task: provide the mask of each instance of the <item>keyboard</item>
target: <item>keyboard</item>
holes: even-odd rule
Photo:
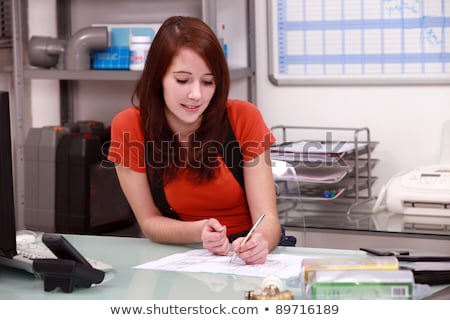
[[[31,273],[35,274],[33,267],[33,259],[55,259],[57,258],[49,248],[36,237],[29,233],[21,233],[16,238],[16,247],[17,255],[11,258],[8,258],[0,256],[0,264],[24,270]],[[111,265],[105,262],[87,257],[85,258],[93,268],[107,272],[113,269]]]
[[[54,259],[58,258],[41,242],[27,243],[23,243],[17,242],[17,251],[18,255],[24,260],[30,260],[31,264],[33,259]],[[90,258],[86,256],[86,259],[93,268],[101,270],[106,272],[112,270],[112,266],[105,262]]]

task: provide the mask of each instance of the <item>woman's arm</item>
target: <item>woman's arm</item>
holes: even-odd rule
[[[270,155],[270,149],[266,151],[251,161],[245,163],[244,168],[244,177],[246,194],[252,218],[254,224],[262,213],[265,213],[266,217],[248,242],[240,249],[239,244],[242,238],[238,239],[236,243],[232,244],[238,246],[239,256],[248,263],[263,263],[267,256],[268,252],[272,251],[279,243],[281,234],[280,222],[278,216],[273,176],[272,171]]]
[[[202,220],[191,222],[181,221],[165,217],[161,213],[154,203],[151,193],[146,173],[137,172],[120,164],[116,164],[116,170],[121,187],[133,211],[142,231],[146,237],[153,241],[158,242],[181,244],[201,242],[202,231],[206,226],[209,220]]]

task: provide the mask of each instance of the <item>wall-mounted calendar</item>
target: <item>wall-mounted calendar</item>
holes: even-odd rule
[[[276,85],[373,84],[429,84],[450,83],[450,2],[446,0],[268,0],[269,79]]]

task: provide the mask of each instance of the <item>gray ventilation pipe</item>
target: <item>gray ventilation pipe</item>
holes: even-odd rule
[[[33,36],[29,42],[28,48],[30,64],[36,66],[46,68],[50,68],[55,67],[58,69],[63,69],[64,58],[66,42],[65,40],[47,37]]]
[[[78,71],[90,69],[90,52],[93,50],[103,50],[107,49],[109,41],[108,40],[108,32],[107,27],[87,27],[78,31],[72,36],[67,44],[66,51],[66,69]]]

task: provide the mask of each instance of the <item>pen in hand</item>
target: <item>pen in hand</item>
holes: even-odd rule
[[[264,212],[258,219],[241,243],[240,246],[243,246],[248,240],[255,231],[265,217],[265,216]],[[235,251],[230,261],[231,264],[235,258],[237,254],[236,251]]]

